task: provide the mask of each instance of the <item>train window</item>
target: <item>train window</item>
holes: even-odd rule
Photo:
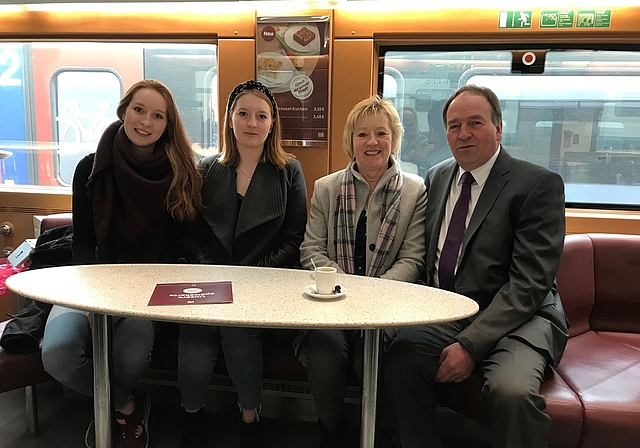
[[[473,84],[490,87],[500,97],[503,113],[503,145],[510,154],[546,166],[562,175],[566,188],[567,207],[618,209],[640,209],[640,94],[636,88],[640,83],[640,52],[597,50],[560,50],[547,52],[543,74],[524,74],[512,72],[512,51],[501,50],[455,51],[423,51],[407,47],[382,48],[384,69],[380,81],[382,94],[394,100],[405,126],[399,161],[406,171],[424,175],[431,166],[451,156],[446,141],[442,116],[443,103],[460,85]],[[393,89],[385,88],[392,75]]]
[[[89,71],[80,71],[64,68],[52,76],[51,91],[53,96],[52,101],[52,112],[51,116],[55,121],[52,125],[53,141],[57,143],[55,150],[58,180],[64,185],[70,185],[76,165],[83,156],[94,151],[104,129],[117,118],[116,109],[123,90],[121,78],[115,73],[109,70],[98,69]]]
[[[212,44],[154,44],[148,43],[35,42],[25,43],[0,44],[0,129],[0,152],[11,155],[0,162],[0,183],[7,185],[70,186],[77,162],[85,155],[94,151],[104,129],[116,119],[117,104],[124,93],[132,84],[144,78],[161,80],[172,91],[190,139],[197,154],[201,156],[217,151],[218,142],[217,97],[217,47]]]

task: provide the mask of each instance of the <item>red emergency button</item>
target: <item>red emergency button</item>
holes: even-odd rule
[[[522,63],[528,66],[529,66],[535,63],[536,59],[536,57],[535,53],[531,52],[525,52],[522,57]]]

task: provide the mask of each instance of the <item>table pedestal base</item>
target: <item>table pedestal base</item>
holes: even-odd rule
[[[378,376],[380,341],[382,333],[380,329],[366,329],[364,332],[364,350],[363,373],[362,404],[361,427],[361,437],[360,448],[374,448],[376,409],[376,404]]]
[[[111,431],[111,391],[109,364],[109,352],[111,317],[103,314],[95,313],[91,313],[92,334],[94,378],[94,418],[96,445],[97,448],[112,448]]]

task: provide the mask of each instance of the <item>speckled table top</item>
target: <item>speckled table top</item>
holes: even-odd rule
[[[9,289],[22,296],[79,309],[118,316],[135,316],[157,320],[243,326],[291,328],[379,328],[451,321],[473,315],[479,310],[476,302],[455,293],[418,285],[375,278],[338,274],[338,281],[345,295],[331,300],[315,299],[305,293],[305,287],[314,283],[310,271],[268,268],[207,265],[117,264],[112,265],[65,266],[28,271],[8,277],[6,284]],[[178,282],[207,282],[212,281],[232,281],[233,303],[147,306],[156,284]]]

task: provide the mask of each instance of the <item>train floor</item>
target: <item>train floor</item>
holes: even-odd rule
[[[84,433],[93,415],[91,400],[62,388],[58,383],[50,382],[37,386],[39,425],[37,435],[30,435],[26,429],[24,394],[22,390],[0,393],[0,448],[84,448]],[[146,391],[152,402],[149,426],[150,434],[150,448],[178,448],[181,427],[178,388],[145,384],[141,387]],[[316,424],[308,419],[290,418],[277,418],[264,416],[265,444],[267,448],[319,448],[321,436]],[[212,391],[213,397],[208,397],[207,407],[215,409],[208,412],[210,444],[211,448],[239,448],[237,417],[234,407],[233,397],[230,393]],[[446,448],[487,448],[486,435],[471,426],[472,422],[460,421],[458,415],[449,415],[445,412],[443,419],[445,428]],[[212,400],[226,408],[226,412],[218,406],[209,406]],[[357,408],[353,405],[353,416],[357,415]],[[267,399],[264,406],[270,404]]]

